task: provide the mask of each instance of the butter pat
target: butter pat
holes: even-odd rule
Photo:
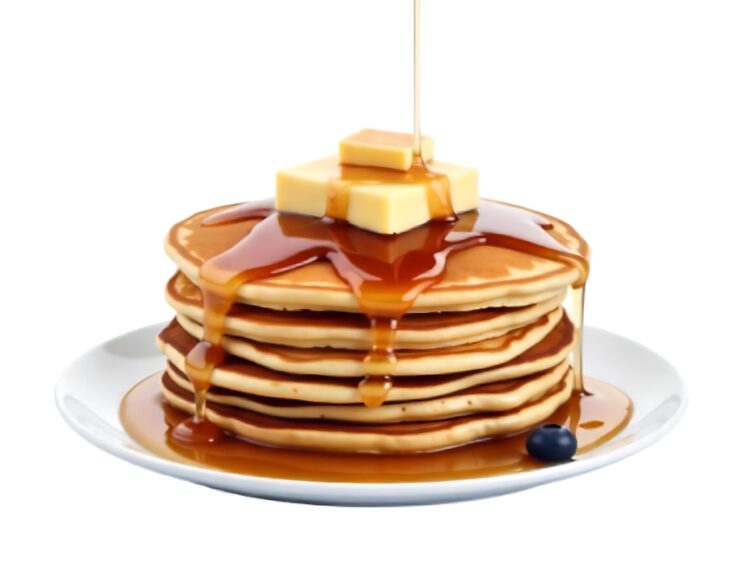
[[[451,202],[455,213],[461,213],[476,209],[479,204],[478,181],[478,171],[474,168],[442,162],[431,162],[430,169],[435,173],[447,175],[449,181]]]
[[[427,222],[431,219],[429,181],[421,181],[412,173],[379,168],[340,165],[337,157],[333,156],[277,172],[275,207],[279,210],[318,217],[329,216],[346,221],[355,226],[381,234],[391,234],[402,233]],[[447,176],[452,205],[455,212],[459,213],[474,209],[478,206],[478,172],[472,168],[446,163],[435,162],[429,165],[432,172]]]
[[[392,132],[369,129],[364,129],[342,140],[339,145],[339,159],[342,164],[377,167],[405,171],[409,170],[413,163],[413,134]],[[421,140],[421,154],[424,162],[429,162],[433,159],[434,145],[432,138],[423,136]]]
[[[336,157],[329,157],[276,172],[276,181],[275,208],[279,210],[317,217],[325,217],[328,204],[329,179],[339,174],[339,165]]]
[[[421,185],[404,185],[377,184],[373,185],[352,185],[349,190],[349,201],[346,219],[349,223],[363,229],[383,234],[394,234],[406,232],[417,226],[428,222],[431,218],[425,188]]]

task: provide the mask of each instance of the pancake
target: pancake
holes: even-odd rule
[[[432,287],[417,295],[410,312],[459,311],[508,306],[528,306],[557,296],[580,276],[572,265],[504,248],[486,245],[455,252],[447,258],[444,277]],[[326,310],[360,312],[360,306],[348,285],[341,280],[327,261],[317,261],[284,273],[241,285],[236,301],[268,308],[294,310]],[[203,221],[218,211],[229,209],[231,205],[200,212],[178,223],[172,228],[165,244],[166,252],[182,272],[194,283],[199,282],[199,269],[207,259],[230,248],[246,236],[257,224],[258,220],[246,220],[222,225],[220,238],[213,227],[202,225]],[[556,218],[536,213],[550,222],[552,228],[546,232],[569,249],[587,256],[589,251],[585,241],[570,226]],[[404,249],[419,248],[424,244],[418,238],[424,236],[424,230],[416,229],[399,235]],[[454,232],[470,231],[476,219],[476,212],[460,214]],[[384,238],[354,229],[351,236],[366,239],[366,245],[380,245]]]
[[[371,346],[372,336],[369,320],[362,314],[348,312],[272,310],[244,304],[235,304],[225,320],[225,334],[256,341],[303,348],[323,347],[365,350]],[[527,306],[492,308],[474,311],[431,313],[408,313],[400,320],[395,349],[426,349],[471,343],[502,335],[515,329],[530,324],[559,306],[566,295],[562,292],[540,303]],[[201,290],[179,271],[167,284],[166,299],[177,314],[199,324],[203,323],[204,314]]]
[[[492,437],[514,434],[542,422],[571,397],[573,384],[569,374],[564,379],[541,397],[519,408],[499,413],[484,413],[459,417],[445,420],[383,424],[353,424],[318,421],[285,419],[213,402],[207,404],[206,416],[209,421],[236,435],[254,442],[287,448],[366,453],[410,453],[435,451]],[[188,413],[194,413],[193,394],[178,385],[166,374],[163,378],[163,395],[170,404]]]
[[[524,377],[477,386],[434,399],[396,402],[375,407],[364,407],[360,404],[344,405],[312,405],[303,401],[286,400],[275,398],[251,397],[242,393],[220,388],[211,388],[208,393],[208,401],[277,417],[297,419],[323,419],[362,423],[398,423],[410,421],[437,420],[485,412],[500,412],[519,408],[528,402],[539,398],[560,382],[570,371],[569,363],[564,362],[553,368]],[[166,373],[175,384],[181,388],[192,392],[192,386],[186,375],[170,364]]]
[[[433,350],[403,350],[397,352],[397,360],[392,370],[384,373],[399,376],[424,375],[426,370],[433,374],[447,374],[498,366],[521,354],[542,340],[564,316],[563,310],[559,308],[530,325],[512,331],[502,336],[473,343]],[[297,348],[256,342],[226,335],[222,340],[222,347],[229,353],[268,368],[288,373],[352,377],[366,375],[364,359],[367,353],[348,350],[325,348]],[[176,319],[181,327],[197,339],[203,338],[203,326],[179,315]]]
[[[386,403],[435,398],[477,386],[531,375],[557,366],[566,360],[573,343],[574,329],[568,318],[564,317],[542,340],[521,354],[499,366],[468,372],[443,375],[428,375],[394,378],[392,387],[386,397]],[[361,404],[361,398],[358,388],[359,378],[350,378],[308,375],[293,375],[266,368],[238,357],[230,356],[226,362],[213,370],[210,378],[212,386],[256,396],[337,404]],[[185,355],[197,344],[197,340],[174,321],[159,336],[158,345],[169,361],[178,371],[185,372]]]

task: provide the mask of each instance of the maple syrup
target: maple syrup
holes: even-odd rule
[[[354,482],[415,482],[449,480],[484,477],[539,468],[548,465],[529,456],[525,447],[527,433],[492,439],[430,453],[393,455],[328,453],[285,449],[256,444],[230,436],[218,442],[185,445],[172,439],[173,429],[183,422],[185,414],[167,403],[161,394],[161,372],[144,379],[128,393],[121,404],[120,417],[126,432],[140,445],[162,458],[227,472],[256,476],[296,480]],[[578,439],[578,456],[606,442],[626,426],[632,416],[632,405],[628,397],[617,388],[596,379],[585,378],[586,391],[577,392],[545,422],[567,426]]]
[[[365,361],[366,375],[361,384],[363,402],[368,406],[377,406],[383,402],[392,383],[390,375],[396,360],[394,348],[399,321],[409,309],[418,295],[442,280],[449,256],[455,252],[483,245],[497,246],[569,264],[577,270],[576,286],[582,286],[588,274],[588,260],[583,254],[565,247],[549,233],[553,225],[542,217],[519,207],[482,200],[477,210],[463,213],[454,220],[435,220],[411,230],[408,235],[382,235],[361,230],[329,217],[320,218],[277,212],[260,203],[249,203],[218,212],[203,222],[205,226],[213,230],[211,245],[220,249],[220,241],[226,236],[227,249],[207,260],[201,268],[199,286],[204,297],[204,338],[187,356],[187,371],[196,389],[196,404],[201,405],[210,384],[210,372],[226,358],[221,344],[225,319],[243,283],[274,276],[320,260],[329,261],[338,276],[348,284],[371,324],[372,347]],[[247,223],[247,234],[237,242],[237,225]],[[196,406],[196,421],[201,419],[200,409]]]

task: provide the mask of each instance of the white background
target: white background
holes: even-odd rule
[[[644,453],[592,474],[499,499],[436,507],[372,509],[314,507],[245,499],[171,479],[128,465],[88,445],[65,426],[53,406],[53,383],[68,361],[94,343],[169,316],[161,290],[172,269],[160,246],[170,224],[200,208],[271,195],[275,169],[333,152],[340,137],[365,126],[409,130],[411,122],[410,4],[408,0],[144,1],[0,1],[0,177],[2,268],[2,472],[0,577],[6,581],[250,581],[558,580],[657,581],[693,575],[717,581],[747,581],[749,419],[747,286],[750,171],[750,14],[747,2],[673,0],[423,1],[423,130],[436,138],[439,158],[479,166],[482,194],[538,208],[571,221],[590,241],[595,254],[588,296],[588,322],[637,339],[672,359],[688,381],[692,403],[676,431]]]

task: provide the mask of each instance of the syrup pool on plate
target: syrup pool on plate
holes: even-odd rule
[[[146,378],[130,391],[121,404],[120,417],[126,432],[146,449],[163,458],[222,471],[262,477],[315,481],[368,482],[417,482],[485,477],[540,468],[546,465],[526,453],[526,433],[476,443],[432,453],[405,455],[345,454],[299,451],[264,446],[231,437],[214,444],[185,446],[171,439],[171,430],[184,420],[185,414],[169,405],[161,395],[160,373]],[[605,442],[620,431],[628,422],[632,414],[631,400],[620,390],[604,382],[586,378],[586,392],[577,393],[547,420],[570,428],[578,440],[578,454],[582,454]]]

